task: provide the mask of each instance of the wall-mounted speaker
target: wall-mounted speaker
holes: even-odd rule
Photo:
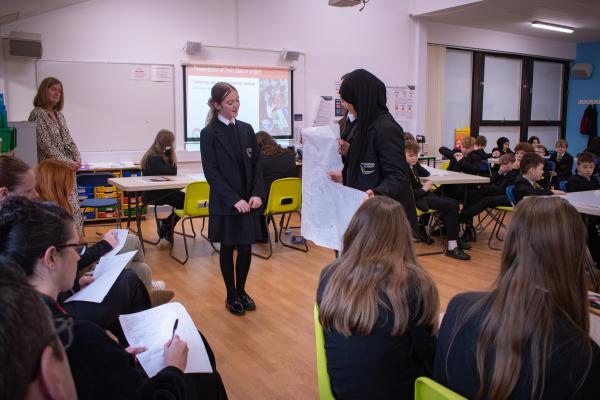
[[[9,51],[9,55],[14,56],[36,58],[42,58],[42,50],[41,35],[23,32],[11,32],[8,38]]]
[[[202,43],[200,42],[187,41],[184,47],[186,54],[191,55],[198,55],[201,53],[202,49]]]
[[[284,49],[283,48],[282,55],[282,59],[287,62],[297,61],[299,59],[300,53],[301,52],[296,51],[292,51]]]
[[[593,65],[590,63],[577,63],[573,65],[571,69],[571,73],[572,77],[577,78],[584,78],[582,79],[590,78],[592,75],[593,69]]]

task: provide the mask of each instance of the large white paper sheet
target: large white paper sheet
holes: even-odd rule
[[[430,167],[426,165],[422,165],[430,174],[432,176],[445,176],[449,175],[448,171],[436,168]]]
[[[94,281],[66,300],[65,302],[76,301],[85,301],[98,303],[102,302],[120,274],[138,251],[132,251],[125,253],[106,258],[106,257],[101,258],[94,271]]]
[[[303,144],[302,235],[321,246],[341,250],[341,238],[351,218],[366,196],[364,192],[332,182],[326,173],[330,171],[341,171],[343,167],[341,156],[337,153],[339,133],[338,124],[318,127],[308,128],[302,130]]]
[[[137,313],[119,316],[119,320],[129,344],[135,347],[145,347],[146,351],[136,356],[149,377],[153,377],[165,367],[163,355],[164,351],[164,344],[171,339],[175,320],[179,319],[176,333],[182,340],[187,342],[189,348],[187,365],[185,371],[187,373],[212,373],[212,368],[204,344],[192,319],[182,304],[176,302],[172,302]]]
[[[116,230],[118,242],[116,246],[109,252],[104,255],[101,259],[104,258],[108,258],[118,254],[123,248],[127,239],[128,233],[129,235],[129,230],[127,229],[118,229]]]

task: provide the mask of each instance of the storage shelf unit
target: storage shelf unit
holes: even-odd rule
[[[129,217],[128,201],[127,197],[123,196],[123,193],[113,186],[102,186],[90,187],[78,186],[77,190],[80,201],[90,198],[118,198],[119,202],[118,206],[121,214],[121,219]],[[81,211],[84,223],[102,222],[115,221],[117,216],[115,207],[106,207],[95,209],[82,207]],[[109,172],[113,174],[117,177],[141,176],[141,170],[137,167],[125,167],[123,168],[92,168],[79,170],[78,173],[90,173]],[[134,213],[135,209],[136,201],[142,202],[142,198],[140,195],[137,199],[132,195],[129,200]],[[147,208],[142,204],[141,214],[143,218],[147,212]]]

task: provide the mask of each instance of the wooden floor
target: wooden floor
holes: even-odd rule
[[[273,258],[266,261],[254,256],[246,289],[257,302],[257,310],[240,317],[232,315],[224,308],[225,290],[220,271],[218,256],[204,239],[191,240],[190,259],[184,267],[168,257],[168,243],[164,241],[158,246],[146,245],[146,258],[153,271],[153,278],[167,281],[167,288],[176,291],[175,300],[184,304],[198,327],[208,339],[216,356],[218,369],[223,378],[230,399],[318,399],[316,376],[314,328],[312,312],[320,270],[335,257],[333,251],[310,244],[310,252],[304,253],[275,245]],[[483,233],[473,245],[471,261],[466,262],[454,260],[442,255],[419,257],[420,262],[430,272],[439,289],[442,312],[453,295],[464,291],[484,290],[490,287],[498,272],[500,252],[491,250],[487,246],[488,233]],[[143,222],[144,233],[151,239],[156,237],[154,219]],[[440,248],[438,238],[433,246],[417,245],[418,253]],[[176,251],[183,256],[182,237],[176,235]],[[199,220],[194,226],[201,227]]]

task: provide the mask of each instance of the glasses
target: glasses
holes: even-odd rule
[[[81,256],[85,254],[87,247],[87,243],[74,243],[72,244],[67,244],[56,246],[56,248],[60,250],[64,248],[71,247],[73,247],[77,253]]]
[[[60,357],[65,357],[64,353],[72,344],[74,337],[73,328],[74,322],[72,318],[64,317],[55,317],[54,320],[55,331],[49,335],[42,347],[40,353],[40,360],[37,364],[33,372],[30,382],[35,380],[39,373],[41,361],[41,355],[46,347],[50,346],[56,358],[63,359]],[[61,342],[62,344],[62,350],[61,347]]]

